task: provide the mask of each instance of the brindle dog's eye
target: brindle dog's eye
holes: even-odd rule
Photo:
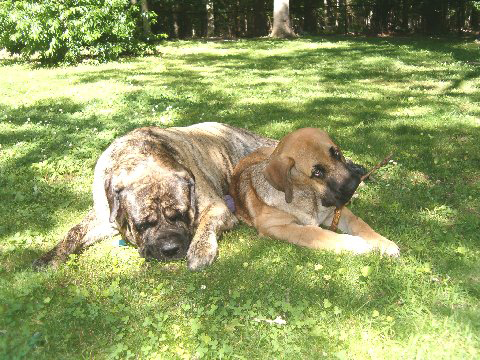
[[[181,214],[180,213],[176,213],[176,214],[170,217],[169,220],[172,222],[176,222],[181,220],[182,218]]]
[[[171,223],[175,223],[179,221],[183,221],[184,219],[184,218],[183,214],[178,211],[165,211],[165,216],[167,220]]]
[[[144,222],[136,224],[135,227],[137,231],[141,232],[154,225],[152,224],[154,223],[146,221],[148,222]]]
[[[322,165],[317,165],[313,168],[312,173],[312,177],[317,178],[323,178],[325,175],[325,170]]]
[[[342,156],[340,150],[332,146],[330,149],[330,153],[332,157],[338,160],[340,160]]]

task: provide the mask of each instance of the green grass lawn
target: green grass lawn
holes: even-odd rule
[[[330,37],[282,41],[264,40],[168,42],[159,47],[159,55],[99,65],[85,64],[75,67],[41,68],[4,58],[0,63],[0,358],[78,359],[85,358],[195,359],[199,358],[282,359],[474,359],[480,357],[480,65],[480,44],[471,40],[411,38],[362,38]],[[185,261],[166,263],[144,262],[133,247],[114,247],[112,239],[99,244],[57,269],[34,272],[30,263],[54,245],[68,229],[80,220],[92,203],[90,188],[96,159],[113,139],[136,127],[147,125],[187,125],[203,121],[226,122],[276,139],[299,127],[312,126],[326,129],[352,159],[369,168],[394,149],[395,161],[377,172],[375,179],[360,189],[350,208],[375,229],[401,246],[401,258],[390,259],[374,254],[363,256],[341,255],[305,249],[256,235],[255,230],[242,225],[222,236],[217,261],[203,272],[188,272]]]

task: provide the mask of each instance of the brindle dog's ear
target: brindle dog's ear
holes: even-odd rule
[[[190,207],[189,211],[192,224],[195,221],[196,207],[197,204],[196,201],[195,182],[196,181],[192,173],[192,178],[188,180],[190,192]]]
[[[112,223],[116,220],[120,206],[120,201],[119,196],[120,196],[118,191],[115,191],[113,197],[113,203],[110,207],[111,210],[110,213],[109,221]]]
[[[110,178],[106,180],[105,181],[105,191],[110,209],[110,215],[109,220],[112,224],[116,220],[120,207],[120,193],[121,189],[118,189],[117,186],[113,185],[112,183],[112,179]]]
[[[264,175],[267,181],[276,189],[285,193],[285,200],[287,203],[291,203],[293,199],[293,189],[291,181],[291,170],[295,163],[295,161],[290,157],[279,155],[272,155],[264,171]]]

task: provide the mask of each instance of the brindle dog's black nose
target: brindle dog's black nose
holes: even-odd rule
[[[169,258],[173,257],[177,255],[180,249],[180,247],[178,244],[172,243],[167,243],[162,246],[161,249],[162,254],[166,257]]]

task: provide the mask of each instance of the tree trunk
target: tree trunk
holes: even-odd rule
[[[149,9],[147,0],[140,0],[141,15],[142,19],[143,29],[144,34],[147,38],[151,36],[151,29],[150,22],[148,16]],[[133,5],[137,5],[137,0],[131,0],[131,4]]]
[[[195,6],[190,9],[188,16],[192,24],[192,35],[198,38],[202,38],[206,37],[207,31],[207,16],[206,7],[204,4],[200,5],[195,4]]]
[[[263,36],[267,35],[268,31],[267,21],[265,9],[265,0],[254,0],[253,7],[254,11],[253,28],[254,26],[253,32],[255,36]]]
[[[274,0],[274,21],[271,36],[277,38],[290,38],[295,36],[290,24],[289,13],[289,0]]]
[[[472,30],[476,31],[480,29],[480,13],[479,9],[476,8],[475,4],[472,4],[471,7],[470,26],[472,29]]]
[[[233,26],[232,37],[237,38],[240,36],[241,30],[241,18],[239,9],[240,5],[238,0],[234,2],[233,7]]]
[[[463,0],[458,0],[457,20],[457,30],[459,35],[463,34],[462,33],[465,21],[465,1]]]
[[[410,0],[403,0],[402,2],[401,23],[401,27],[403,32],[407,33],[409,30],[409,22],[410,4]]]
[[[180,37],[180,29],[178,17],[179,12],[179,8],[178,4],[176,4],[172,7],[172,11],[173,29],[176,39]]]
[[[372,30],[374,34],[380,34],[385,32],[386,30],[386,26],[385,26],[387,14],[385,7],[386,5],[382,2],[380,2],[376,1],[372,9],[373,12],[372,17]]]
[[[325,24],[329,32],[331,32],[334,27],[336,22],[336,18],[334,9],[335,3],[334,5],[333,0],[325,0],[326,16]]]
[[[339,0],[338,3],[339,7],[339,11],[341,14],[341,22],[343,25],[343,31],[345,35],[348,34],[348,16],[347,1],[345,0]]]
[[[422,17],[423,28],[426,34],[438,34],[443,31],[446,20],[443,19],[442,15],[442,9],[444,2],[436,0],[425,0],[422,7],[420,9],[420,13]]]
[[[223,33],[225,28],[223,19],[222,18],[221,10],[223,9],[223,4],[220,2],[215,2],[215,5],[213,9],[214,17],[214,36],[219,36]]]
[[[147,38],[151,36],[151,29],[150,22],[148,16],[149,9],[147,0],[140,0],[141,12],[142,16],[143,28],[144,34]]]
[[[172,6],[168,12],[167,13],[167,32],[169,37],[174,38],[178,38],[178,27],[176,10],[176,6]]]
[[[214,34],[214,17],[213,4],[213,0],[207,0],[206,4],[207,24],[207,37],[212,37]]]
[[[303,30],[309,34],[316,34],[317,32],[317,23],[315,13],[316,1],[314,0],[304,0],[303,2],[304,8],[303,6],[304,14],[304,23]]]
[[[182,1],[180,4],[178,16],[179,34],[179,38],[184,39],[184,38],[188,38],[192,36],[192,28],[193,30],[191,19],[189,19],[188,13],[189,9],[189,5],[187,1]]]

